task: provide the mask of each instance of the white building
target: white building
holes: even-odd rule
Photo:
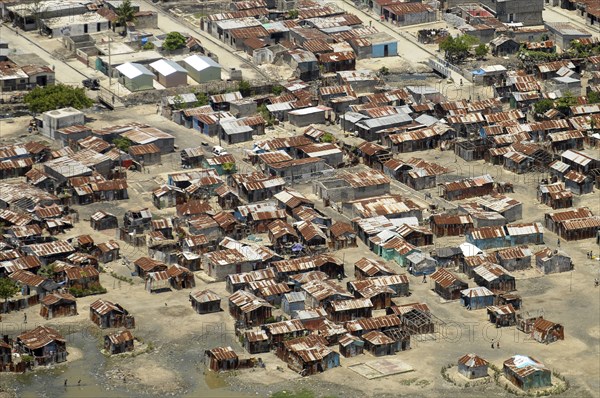
[[[143,65],[135,63],[125,63],[115,68],[119,73],[119,82],[132,92],[136,91],[153,89],[154,74]]]
[[[42,114],[42,120],[43,124],[41,130],[43,135],[55,139],[55,134],[56,130],[62,129],[73,126],[85,124],[85,117],[84,113],[74,108],[70,107],[49,111]]]
[[[63,16],[52,18],[42,20],[42,28],[44,32],[54,38],[66,36],[79,36],[85,34],[99,32],[109,30],[111,25],[109,20],[97,13],[92,12],[79,15]]]
[[[221,80],[221,65],[208,57],[196,55],[192,55],[183,60],[184,66],[192,79],[199,83],[203,83],[216,80]]]
[[[177,63],[171,60],[162,59],[149,64],[150,67],[156,74],[157,81],[166,88],[175,87],[185,85],[187,85],[187,70]]]

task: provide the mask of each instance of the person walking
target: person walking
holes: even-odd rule
[[[496,344],[496,348],[499,349],[500,347],[499,341],[497,341]]]
[[[491,348],[494,349],[494,339],[492,339],[491,342]]]

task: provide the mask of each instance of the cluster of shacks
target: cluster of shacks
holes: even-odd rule
[[[355,68],[357,59],[397,55],[396,40],[332,5],[302,4],[296,18],[264,24],[258,19],[272,17],[265,1],[234,2],[232,11],[202,18],[201,28],[231,47],[248,53],[256,63],[287,62],[295,71],[295,79],[282,85],[278,94],[246,99],[239,91],[209,96],[209,104],[197,107],[195,98],[168,112],[171,121],[227,143],[252,142],[244,153],[255,170],[239,173],[235,155],[225,153],[211,154],[201,146],[181,150],[181,170],[165,174],[151,193],[151,202],[163,215],[172,210],[173,216],[156,217],[148,207],[131,207],[119,218],[101,203],[129,199],[127,172],[151,167],[176,148],[173,135],[142,122],[99,128],[86,127],[84,114],[71,108],[46,113],[44,134],[64,146],[58,151],[33,141],[0,147],[0,178],[24,177],[25,182],[0,183],[0,221],[6,230],[1,240],[0,275],[17,283],[20,294],[2,305],[5,312],[39,304],[41,317],[77,316],[77,297],[101,292],[99,265],[117,261],[123,242],[143,252],[131,262],[134,276],[142,278],[145,290],[154,294],[174,289],[189,289],[190,305],[200,315],[227,309],[245,349],[251,354],[273,350],[290,368],[306,376],[340,365],[339,353],[350,357],[367,351],[375,355],[389,355],[410,348],[411,336],[435,333],[439,321],[425,302],[400,303],[399,297],[409,296],[409,276],[428,276],[434,292],[447,301],[459,300],[469,310],[486,309],[488,320],[497,327],[514,326],[541,342],[548,343],[565,338],[562,326],[542,318],[523,318],[514,273],[535,268],[545,275],[574,269],[568,253],[543,246],[545,229],[568,241],[598,237],[600,217],[587,208],[573,208],[574,198],[593,193],[600,180],[600,161],[588,150],[600,146],[598,132],[600,108],[577,96],[574,106],[551,110],[530,120],[526,116],[536,100],[557,98],[559,90],[576,85],[582,72],[590,73],[590,90],[598,92],[600,57],[536,64],[517,71],[485,66],[476,75],[496,89],[497,99],[449,101],[433,87],[384,88],[379,74]],[[523,222],[523,204],[509,195],[513,187],[486,174],[459,176],[450,167],[398,153],[432,150],[450,150],[466,161],[482,160],[514,174],[534,172],[550,176],[537,186],[537,199],[550,209],[541,222]],[[52,329],[40,328],[1,348],[26,350],[41,364],[64,361],[66,357],[65,339]],[[427,22],[436,14],[428,5],[376,1],[369,6],[383,19],[398,25]],[[134,328],[134,318],[121,306],[101,298],[90,305],[90,319],[101,328]],[[116,238],[97,243],[88,235],[59,239],[79,219],[74,207],[94,204],[101,208],[88,219],[93,231],[115,232]],[[539,361],[518,356],[504,363],[506,375],[523,388],[533,385],[528,374],[547,374]],[[206,351],[207,366],[216,371],[253,365],[227,346]],[[406,194],[394,194],[391,188],[399,182],[413,191],[434,190],[448,209],[432,209]],[[133,350],[133,337],[127,329],[105,336],[105,349],[112,354]],[[266,116],[302,129],[298,135],[252,140],[265,134]],[[365,256],[352,263],[354,277],[344,286],[346,260],[334,251],[365,244]],[[331,134],[315,126],[331,120],[352,134],[355,145],[345,146],[331,139]],[[488,362],[472,354],[459,359],[459,366],[467,377],[481,375]],[[194,290],[198,271],[210,281],[225,282],[228,298],[210,289]],[[342,215],[334,218],[293,184],[309,183],[313,195]],[[464,236],[464,243],[454,247],[433,247],[435,238]],[[496,54],[510,51],[517,39],[491,41]],[[486,21],[494,31],[502,32],[502,23],[490,14]],[[328,76],[315,91],[307,82],[323,74]],[[125,139],[133,144],[124,152],[115,143]],[[470,35],[485,35],[471,23]],[[175,105],[173,97],[164,99],[165,108]],[[458,6],[457,15],[470,12]],[[290,319],[276,315],[280,308]],[[259,102],[267,112],[257,112]]]

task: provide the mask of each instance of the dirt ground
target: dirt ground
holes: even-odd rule
[[[512,328],[497,329],[487,322],[485,310],[467,311],[456,302],[443,302],[432,290],[432,282],[422,283],[420,278],[410,277],[412,296],[394,300],[399,304],[419,301],[427,303],[442,324],[434,338],[427,341],[411,340],[412,350],[396,354],[416,371],[369,381],[346,368],[350,365],[375,359],[370,355],[340,360],[343,366],[303,380],[271,354],[261,354],[267,370],[237,372],[223,380],[235,393],[266,395],[273,391],[302,386],[333,395],[362,393],[367,396],[391,396],[395,390],[414,396],[479,395],[502,396],[505,390],[493,385],[460,390],[442,379],[439,369],[446,364],[453,363],[466,352],[475,352],[498,366],[513,354],[531,355],[568,378],[572,387],[564,396],[594,397],[600,389],[599,341],[600,337],[600,289],[594,289],[593,281],[599,274],[600,262],[587,259],[584,252],[590,250],[600,254],[592,239],[574,242],[562,242],[561,247],[574,258],[575,270],[569,273],[543,276],[535,271],[516,273],[518,294],[523,297],[523,310],[532,313],[543,311],[545,318],[564,324],[566,340],[549,345],[528,341],[525,335]],[[193,311],[188,300],[189,290],[152,294],[146,293],[141,278],[134,278],[133,286],[103,273],[100,281],[108,290],[105,298],[123,305],[136,317],[135,336],[154,346],[152,351],[132,358],[112,360],[109,366],[131,376],[127,386],[139,385],[156,394],[179,393],[183,387],[194,392],[194,379],[202,373],[201,350],[219,345],[232,345],[241,356],[245,354],[235,339],[232,319],[226,311],[200,316]],[[61,239],[89,233],[98,243],[115,237],[113,231],[94,232],[89,226],[89,215],[100,209],[108,210],[120,216],[130,207],[148,206],[156,217],[174,215],[174,208],[158,210],[151,204],[151,191],[166,180],[165,173],[179,169],[179,153],[163,156],[162,164],[149,167],[147,173],[130,172],[128,176],[130,200],[74,207],[80,212],[80,222]],[[519,176],[482,162],[466,162],[449,152],[431,151],[396,155],[403,160],[414,156],[439,163],[451,169],[450,179],[489,173],[498,181],[513,182],[516,191],[509,195],[523,203],[523,222],[540,221],[550,209],[537,203],[535,196],[536,183],[541,176],[529,175]],[[89,115],[91,126],[98,127],[142,120],[175,135],[178,148],[198,146],[203,140],[215,145],[214,140],[165,120],[155,113],[155,106],[149,105]],[[28,324],[24,326],[22,311],[3,315],[3,323],[18,330],[38,324],[54,325],[64,330],[87,330],[99,333],[88,319],[88,305],[99,297],[94,296],[78,299],[79,316],[47,321],[40,317],[38,305],[27,310]],[[12,122],[0,121],[2,142],[44,138],[24,134],[27,118],[16,118]],[[344,260],[346,275],[353,275],[353,264],[362,256],[377,258],[362,242],[357,248],[338,251],[333,254]],[[185,372],[176,372],[164,359],[184,356],[191,351],[194,365]],[[596,214],[600,214],[600,196],[596,192],[575,198],[575,206],[587,206]],[[223,282],[208,284],[197,278],[196,289],[210,288],[223,297],[222,307],[225,311],[227,293]],[[147,253],[120,242],[122,255],[133,261]],[[251,166],[241,162],[244,147],[251,148],[251,142],[229,149],[238,160],[240,169],[248,171]],[[131,269],[118,260],[106,266],[120,275],[131,278]],[[316,199],[317,207],[338,221],[345,218]],[[460,242],[464,238],[441,238],[435,240],[435,247]],[[548,246],[556,247],[557,237],[546,230],[545,241]],[[294,132],[279,128],[262,137],[290,135]],[[334,132],[338,139],[346,139],[336,126],[317,126]],[[392,192],[407,195],[410,191],[394,183]],[[311,196],[310,184],[293,186]],[[501,343],[501,349],[490,349],[491,338]],[[113,386],[122,386],[121,378],[109,379]],[[399,272],[404,272],[397,265],[393,266]],[[424,201],[420,194],[416,201]],[[73,366],[77,363],[73,352]]]

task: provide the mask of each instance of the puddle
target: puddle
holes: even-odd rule
[[[209,389],[217,389],[227,387],[227,383],[224,377],[215,372],[209,371],[207,371],[205,375],[204,380],[206,384]]]
[[[82,337],[80,333],[66,335],[68,346],[76,348],[84,354],[83,358],[48,369],[41,369],[23,374],[14,375],[4,374],[3,381],[9,384],[12,379],[18,398],[53,398],[57,397],[72,398],[101,398],[166,396],[157,393],[137,391],[137,385],[131,390],[123,386],[114,386],[106,377],[106,373],[119,363],[128,359],[114,359],[114,365],[111,359],[106,357],[99,352],[96,340]],[[226,376],[207,371],[203,378],[201,362],[203,350],[191,344],[182,352],[173,352],[167,355],[171,365],[170,369],[182,377],[187,387],[185,393],[176,393],[175,395],[185,397],[218,397],[222,398],[239,397],[246,397],[250,395],[227,390]],[[67,379],[67,387],[63,386]]]

